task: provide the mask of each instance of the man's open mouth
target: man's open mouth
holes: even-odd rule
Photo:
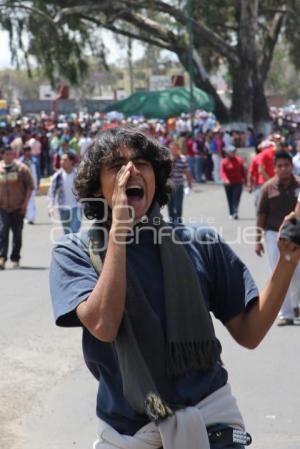
[[[138,186],[131,186],[127,188],[126,189],[126,194],[129,199],[139,199],[143,198],[144,194],[144,190],[142,187]]]

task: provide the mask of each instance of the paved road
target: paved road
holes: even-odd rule
[[[88,449],[95,435],[95,406],[96,384],[83,363],[81,352],[81,337],[79,329],[63,329],[54,327],[48,291],[48,271],[51,247],[51,226],[46,214],[46,202],[44,196],[37,199],[39,212],[36,226],[25,225],[22,269],[18,271],[8,269],[0,273],[1,318],[0,335],[0,447],[4,449]],[[245,350],[236,344],[221,325],[216,323],[217,334],[223,343],[223,358],[230,373],[230,381],[244,415],[247,427],[254,439],[253,449],[300,449],[300,400],[299,387],[300,327],[279,328],[274,326],[260,347],[254,351]],[[263,286],[268,276],[267,258],[260,260],[254,255],[253,246],[244,241],[250,240],[254,222],[252,199],[247,193],[243,194],[239,222],[232,222],[228,218],[223,187],[213,185],[196,186],[194,193],[186,198],[185,217],[193,217],[198,222],[209,222],[218,229],[247,264],[259,286]]]

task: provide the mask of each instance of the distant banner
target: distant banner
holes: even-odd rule
[[[101,112],[105,110],[108,105],[114,102],[113,100],[86,100],[76,101],[71,99],[69,100],[57,100],[56,105],[58,113],[63,114],[67,114],[81,111],[85,111],[89,113]],[[23,115],[30,114],[38,114],[42,111],[49,113],[53,112],[54,104],[54,100],[20,100],[21,110]]]

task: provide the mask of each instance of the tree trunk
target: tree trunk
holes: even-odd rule
[[[255,91],[253,109],[253,120],[254,128],[259,132],[264,132],[266,135],[265,129],[271,127],[271,119],[269,111],[269,107],[267,101],[264,89],[264,84],[261,80],[261,78],[258,73],[254,73],[254,87]]]
[[[264,91],[264,83],[263,78],[259,72],[259,66],[258,62],[255,36],[257,28],[258,0],[249,0],[246,2],[242,0],[236,0],[236,15],[239,26],[237,51],[239,56],[240,64],[231,67],[231,71],[233,84],[233,89],[231,111],[231,117],[233,121],[243,122],[254,126],[257,131],[260,128],[265,128],[265,124],[270,122],[270,118],[269,111]]]
[[[253,121],[253,106],[254,92],[253,85],[252,68],[245,64],[242,66],[233,68],[231,71],[232,77],[232,82],[233,88],[232,95],[231,112],[230,110],[231,121],[236,122],[243,122],[251,125]]]
[[[264,90],[264,86],[260,79],[256,69],[252,67],[250,68],[245,65],[239,69],[232,69],[233,87],[231,111],[231,121],[237,123],[243,123],[254,127],[257,132],[263,132],[270,127],[271,117],[270,119],[269,109]]]
[[[245,122],[249,124],[253,123],[254,99],[254,94],[253,72],[255,69],[257,61],[255,36],[257,24],[258,0],[236,0],[235,5],[236,20],[238,25],[238,37],[237,52],[239,59],[239,64],[231,65],[232,82],[233,86],[231,113],[231,117],[233,121]]]

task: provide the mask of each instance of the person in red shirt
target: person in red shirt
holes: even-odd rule
[[[236,155],[236,150],[235,146],[231,145],[227,147],[226,146],[225,151],[226,156],[221,162],[221,167],[220,171],[222,180],[224,183],[225,191],[229,208],[230,218],[238,219],[238,212],[242,190],[245,179],[245,171],[243,162],[241,158]]]
[[[260,173],[259,182],[261,184],[263,184],[270,179],[275,176],[275,172],[274,159],[276,148],[276,144],[271,141],[263,141],[260,146],[262,150],[259,160],[259,175]]]
[[[196,143],[193,138],[192,135],[188,135],[187,142],[186,140],[187,150],[187,154],[186,154],[189,167],[189,170],[194,180],[195,178],[196,180],[195,165],[196,159],[195,157],[197,153],[197,150]]]

